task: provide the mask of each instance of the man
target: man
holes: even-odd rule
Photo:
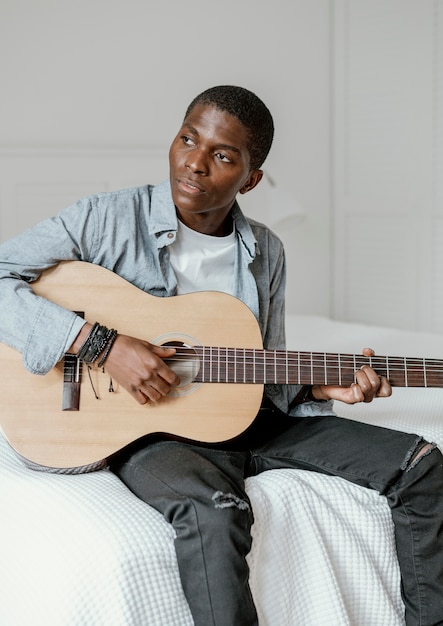
[[[120,335],[91,320],[84,321],[55,304],[35,297],[28,284],[44,269],[62,260],[83,260],[105,266],[151,294],[164,297],[211,288],[233,294],[248,304],[260,323],[265,349],[284,348],[284,302],[285,270],[284,251],[278,238],[263,225],[244,217],[235,198],[255,188],[262,178],[261,168],[273,141],[273,120],[266,106],[252,93],[240,87],[222,86],[203,91],[189,106],[182,125],[170,148],[170,182],[89,197],[0,247],[0,297],[3,304],[0,325],[0,339],[21,351],[26,368],[38,374],[47,372],[69,351],[88,363],[98,363],[141,404],[160,402],[180,380],[164,361],[175,350],[152,345],[144,339]],[[250,550],[253,515],[244,486],[245,477],[276,467],[304,468],[342,477],[378,491],[387,497],[394,521],[407,625],[443,625],[443,462],[438,448],[419,437],[338,418],[333,414],[332,399],[353,403],[390,395],[390,383],[366,366],[356,373],[356,383],[349,387],[326,386],[267,385],[261,411],[250,428],[234,441],[213,446],[166,440],[146,441],[111,460],[111,469],[143,500],[158,509],[176,529],[175,545],[182,583],[196,626],[247,626],[257,624],[257,616],[249,588],[246,556]]]

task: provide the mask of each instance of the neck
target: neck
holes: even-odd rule
[[[189,216],[182,213],[177,208],[177,216],[179,220],[189,228],[203,234],[218,237],[226,236],[233,232],[233,221],[230,211],[221,217],[210,214],[193,214]]]

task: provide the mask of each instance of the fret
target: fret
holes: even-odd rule
[[[310,366],[306,366],[306,352],[305,354],[304,352],[300,354],[300,367],[299,374],[300,384],[308,384],[309,380]]]
[[[369,357],[342,353],[333,354],[321,352],[306,352],[237,348],[209,347],[194,348],[193,352],[201,361],[199,371],[194,380],[204,382],[254,383],[265,384],[322,384],[346,386],[354,383],[356,371],[365,365],[369,365],[381,376],[387,377],[393,386],[436,387],[443,387],[443,361],[420,358],[373,356]],[[74,380],[76,376],[74,364],[65,366],[65,379]],[[190,354],[186,350],[182,357]]]
[[[407,370],[409,374],[405,382],[405,386],[416,385],[427,387],[427,381],[426,362],[421,359],[409,359]]]
[[[395,357],[389,357],[389,378],[388,375],[388,368],[386,371],[386,375],[392,383],[401,384],[401,386],[405,386],[405,380],[406,380],[403,360]]]
[[[354,374],[356,366],[355,357],[352,355],[342,354],[342,352],[339,356],[338,379],[338,385],[350,385],[354,380]]]
[[[439,387],[443,386],[442,379],[443,378],[442,373],[442,368],[441,361],[433,361],[427,360],[427,379],[429,387]]]
[[[326,365],[324,375],[325,384],[338,384],[340,375],[339,362],[339,355],[325,354],[324,359]]]

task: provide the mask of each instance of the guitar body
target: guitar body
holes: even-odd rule
[[[87,368],[82,366],[79,411],[62,411],[63,377],[63,362],[45,376],[36,376],[24,370],[20,353],[0,343],[0,368],[1,426],[10,444],[22,457],[39,466],[87,471],[100,465],[102,461],[144,435],[160,433],[206,442],[217,442],[231,439],[245,430],[255,418],[262,399],[263,384],[219,384],[186,382],[181,388],[155,405],[140,405],[113,380],[113,392],[109,391],[110,376],[92,368],[90,381]],[[36,293],[69,309],[83,312],[89,322],[97,321],[124,334],[135,336],[155,343],[179,342],[188,346],[204,345],[221,346],[232,345],[248,348],[262,348],[260,329],[252,313],[240,300],[220,292],[203,292],[169,298],[158,298],[145,293],[113,273],[96,265],[80,262],[65,262],[46,272],[32,285]]]

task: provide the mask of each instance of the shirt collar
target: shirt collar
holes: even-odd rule
[[[153,188],[150,208],[151,214],[149,222],[149,233],[154,236],[166,231],[177,231],[178,224],[175,207],[173,201],[169,181],[166,180]]]
[[[169,179],[153,187],[152,193],[151,208],[151,218],[149,221],[149,234],[158,236],[162,233],[169,232],[174,234],[173,238],[170,235],[165,243],[170,244],[175,240],[178,224],[175,207],[173,202]],[[246,250],[249,256],[251,261],[260,253],[257,241],[250,225],[246,217],[240,208],[236,200],[232,208],[232,217],[240,239]]]

